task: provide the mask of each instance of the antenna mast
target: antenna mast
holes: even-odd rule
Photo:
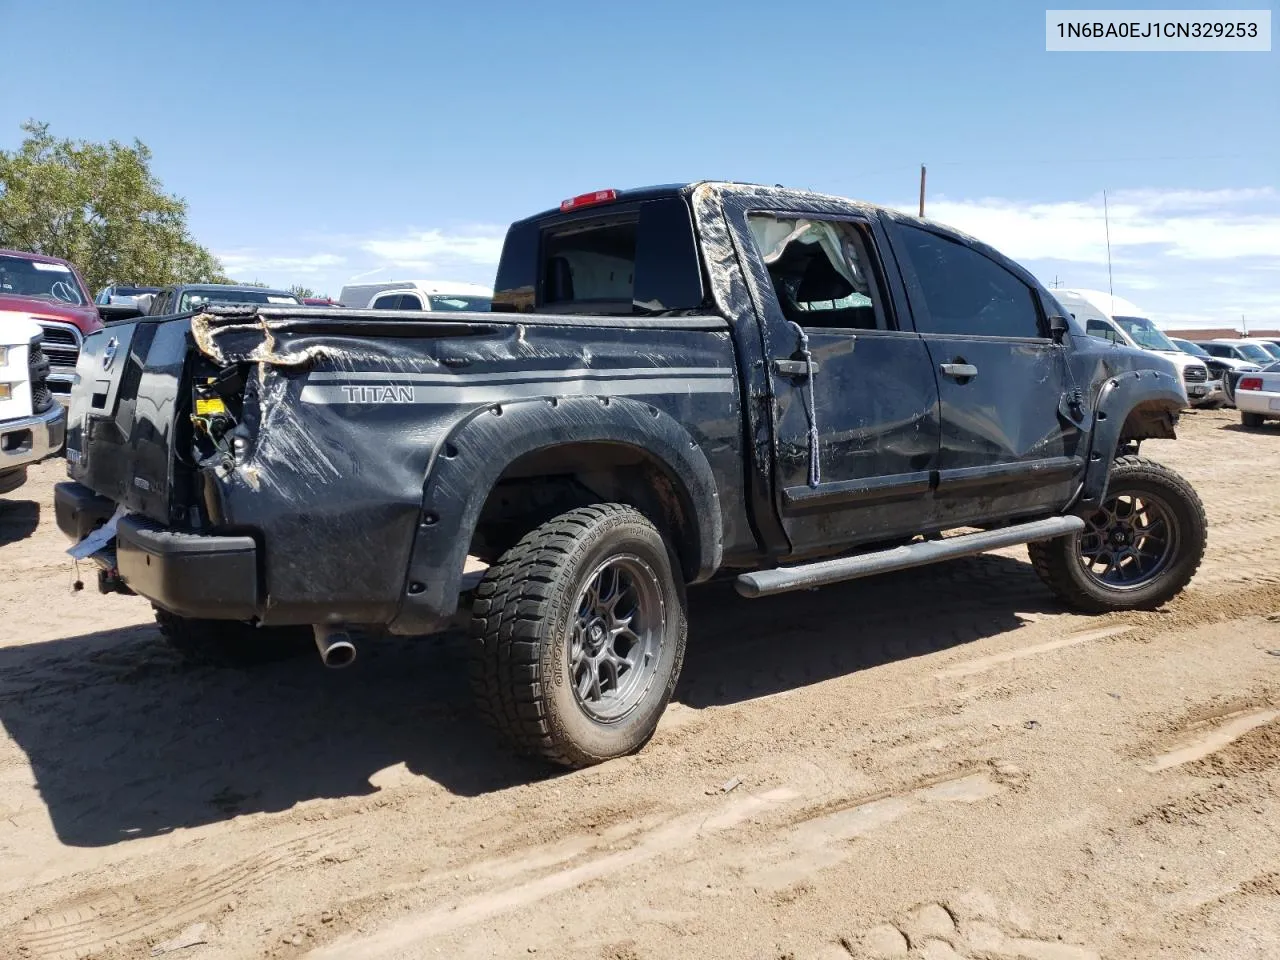
[[[1109,292],[1112,300],[1112,309],[1114,313],[1114,292],[1112,270],[1111,251],[1109,233],[1109,212],[1106,192],[1104,188],[1103,192],[1104,204],[1104,224],[1106,240]]]

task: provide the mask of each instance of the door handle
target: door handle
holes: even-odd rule
[[[804,377],[808,376],[810,369],[816,374],[819,370],[819,364],[815,362],[810,363],[804,360],[782,359],[775,359],[773,363],[774,369],[778,375],[786,377]]]
[[[941,372],[945,375],[959,380],[972,378],[977,376],[978,372],[977,367],[971,364],[962,362],[953,362],[949,363],[944,363],[940,365]]]

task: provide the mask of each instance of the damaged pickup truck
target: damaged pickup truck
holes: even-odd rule
[[[780,188],[700,183],[585,195],[513,225],[505,240],[491,313],[439,315],[297,306],[207,307],[198,313],[114,323],[84,341],[69,421],[69,482],[56,488],[58,525],[100,566],[100,589],[134,591],[153,602],[164,634],[183,651],[225,661],[268,656],[310,630],[328,664],[350,661],[355,637],[432,634],[462,620],[472,633],[472,681],[480,712],[520,750],[581,767],[639,749],[651,735],[676,685],[686,645],[686,586],[728,576],[751,599],[1027,542],[1037,573],[1063,601],[1088,612],[1157,607],[1186,587],[1206,545],[1206,515],[1194,490],[1172,471],[1137,455],[1144,438],[1171,438],[1187,394],[1168,359],[1092,339],[1028,272],[984,244],[940,225],[861,203]],[[488,564],[482,575],[465,573],[468,556]]]

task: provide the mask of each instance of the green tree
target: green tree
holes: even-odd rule
[[[0,150],[0,246],[62,257],[77,265],[93,292],[113,281],[158,285],[182,282],[227,282],[224,270],[217,258],[193,239],[186,225],[186,201],[165,191],[150,169],[151,151],[137,139],[130,147],[115,141],[100,143],[55,138],[46,124],[31,120],[21,125],[26,137],[15,151]]]
[[[311,288],[298,284],[294,284],[288,288],[289,292],[293,294],[300,299],[317,297],[315,293]]]

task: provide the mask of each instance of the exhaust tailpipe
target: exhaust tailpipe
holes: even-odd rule
[[[318,624],[313,626],[315,641],[322,661],[326,667],[336,669],[346,667],[353,663],[356,657],[356,648],[349,634],[341,628],[325,624]]]

